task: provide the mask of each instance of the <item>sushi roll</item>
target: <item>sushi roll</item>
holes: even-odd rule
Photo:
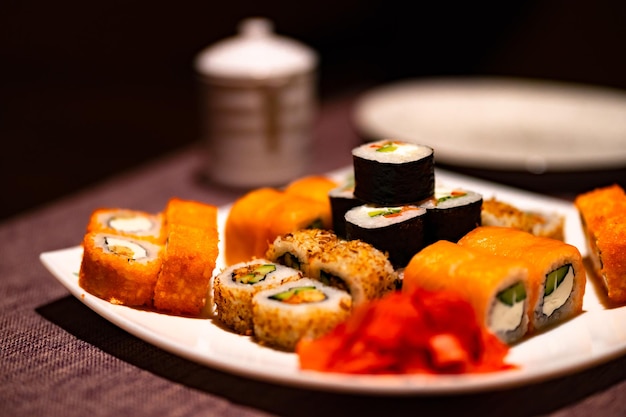
[[[207,228],[192,227],[182,224],[169,224],[168,229],[168,236],[163,255],[162,267],[157,280],[154,293],[154,306],[159,310],[173,314],[188,316],[198,316],[204,313],[205,308],[210,308],[212,304],[210,288],[211,279],[215,268],[218,251],[218,240],[217,227]]]
[[[327,286],[318,281],[306,278],[302,278],[282,285],[273,289],[264,290],[257,293],[252,299],[252,303],[255,339],[263,344],[289,351],[294,351],[297,343],[302,339],[315,339],[331,331],[334,327],[348,318],[352,309],[352,299],[347,292]]]
[[[564,241],[564,228],[565,218],[561,213],[555,212],[544,212],[533,210],[523,210],[509,203],[492,198],[483,201],[481,212],[481,225],[486,226],[495,226],[510,227],[525,231],[537,236],[542,236]]]
[[[371,244],[358,240],[338,240],[331,250],[321,251],[311,258],[308,277],[315,279],[333,287],[347,291],[352,298],[354,306],[359,305],[371,300],[380,298],[396,289],[398,281],[397,273],[386,255]]]
[[[164,212],[164,217],[165,225],[175,224],[179,224],[203,228],[212,228],[216,227],[217,210],[216,206],[192,200],[186,200],[174,197],[167,202]]]
[[[493,254],[444,240],[440,240],[426,247],[413,257],[404,271],[402,291],[409,293],[419,288],[431,291],[448,290],[455,291],[471,302],[479,322],[502,341],[509,344],[520,340],[528,331],[528,313],[529,273],[528,264],[523,261]]]
[[[269,213],[265,223],[264,247],[267,249],[269,244],[274,241],[276,237],[298,230],[311,229],[322,229],[329,230],[331,226],[329,203],[323,203],[319,201],[300,196],[285,194],[285,198]]]
[[[378,249],[387,253],[392,264],[397,268],[404,267],[410,261],[411,257],[425,246],[425,231],[426,209],[414,205],[394,206],[383,207],[369,204],[365,204],[351,209],[345,214],[346,228],[346,239],[358,239],[369,243]]]
[[[626,194],[623,188],[616,183],[605,187],[600,187],[578,195],[575,200],[575,205],[579,213],[587,247],[592,271],[601,283],[609,300],[620,305],[626,303],[626,241]]]
[[[336,234],[328,230],[318,229],[304,229],[299,230],[279,236],[271,243],[265,255],[270,260],[296,269],[302,272],[304,276],[310,277],[314,277],[315,273],[311,268],[311,261],[322,253],[332,251],[339,240]]]
[[[530,330],[540,330],[573,317],[581,312],[586,282],[586,274],[581,254],[576,247],[555,239],[535,236],[527,232],[507,227],[484,226],[475,229],[458,241],[460,245],[486,251],[490,253],[521,260],[529,260],[529,311]]]
[[[163,247],[150,241],[115,234],[98,232],[90,232],[85,234],[82,244],[83,248],[83,254],[79,272],[79,286],[91,294],[114,304],[130,306],[151,306],[155,286],[162,262],[160,255]]]
[[[266,237],[265,226],[270,212],[280,203],[284,193],[274,188],[266,187],[250,191],[235,201],[231,207],[224,228],[224,253],[226,265],[231,265],[249,260],[255,257],[263,257],[267,248],[265,241]]]
[[[294,193],[289,193],[271,188],[261,188],[248,193],[234,203],[229,213],[225,226],[225,258],[227,265],[246,261],[255,257],[264,257],[270,243],[278,236],[301,229],[322,228],[330,228],[331,222],[329,204],[312,198],[308,198]]]
[[[324,209],[321,215],[322,223],[322,228],[329,229],[332,227],[332,215],[329,197],[329,191],[338,185],[335,181],[325,176],[317,175],[312,175],[297,179],[291,182],[285,187],[284,192],[287,194],[314,200],[322,204]]]
[[[214,296],[216,317],[225,325],[232,330],[243,335],[251,335],[254,330],[253,322],[252,299],[255,294],[260,291],[273,288],[288,282],[301,279],[302,275],[298,270],[264,259],[257,259],[240,263],[229,266],[216,276],[214,282]]]
[[[382,140],[375,142],[364,144],[352,150],[355,184],[354,196],[366,202],[385,206],[392,205],[402,205],[418,203],[433,196],[434,190],[434,150],[427,146],[389,140]]]
[[[482,195],[472,191],[460,189],[453,189],[437,186],[433,197],[419,205],[427,210],[427,219],[425,231],[426,236],[425,240],[429,244],[439,240],[445,240],[456,242],[467,233],[476,227],[481,225],[481,219]]]
[[[346,223],[345,216],[346,212],[355,207],[366,203],[354,196],[354,180],[352,179],[330,190],[328,194],[331,207],[332,229],[339,238],[346,238]]]
[[[141,239],[150,240],[156,243],[163,243],[165,240],[166,232],[163,226],[163,219],[161,214],[154,214],[138,210],[115,208],[100,208],[93,211],[89,219],[86,230],[87,233],[94,232],[102,232],[133,237]]]

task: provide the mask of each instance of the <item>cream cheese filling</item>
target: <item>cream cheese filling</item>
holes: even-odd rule
[[[123,217],[114,217],[109,220],[109,226],[114,229],[119,231],[126,232],[146,231],[151,229],[153,224],[151,220],[145,217],[139,216],[125,216]]]
[[[514,330],[519,326],[522,321],[524,314],[524,304],[525,300],[517,301],[512,305],[508,305],[498,301],[495,302],[491,312],[490,329],[496,333],[501,333]]]
[[[140,245],[125,239],[121,239],[109,236],[105,238],[105,244],[107,249],[114,253],[121,255],[126,256],[134,260],[145,258],[148,256],[146,249]]]
[[[544,296],[542,310],[543,314],[549,316],[556,310],[565,304],[572,291],[574,282],[574,274],[573,269],[571,266],[568,271],[568,272],[559,286],[555,288],[553,292],[549,296]]]

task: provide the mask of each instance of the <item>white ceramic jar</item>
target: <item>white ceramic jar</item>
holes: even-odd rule
[[[296,41],[273,33],[273,25],[269,20],[261,18],[251,18],[240,22],[238,35],[218,42],[202,51],[196,57],[195,68],[200,80],[201,92],[200,104],[202,125],[201,131],[208,150],[206,173],[210,179],[217,183],[229,186],[245,188],[282,185],[306,173],[311,159],[312,126],[317,102],[316,95],[316,77],[317,55],[312,49]]]

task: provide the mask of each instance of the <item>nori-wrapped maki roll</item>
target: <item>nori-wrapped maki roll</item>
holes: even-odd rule
[[[329,191],[329,197],[331,208],[333,230],[338,237],[342,238],[346,238],[345,225],[345,213],[349,210],[357,206],[364,204],[365,202],[359,199],[354,196],[354,180],[352,177],[351,179]]]
[[[383,207],[369,204],[365,204],[354,208],[348,211],[345,216],[346,220],[346,234],[348,239],[358,239],[369,243],[378,249],[387,253],[390,261],[397,268],[404,267],[410,261],[411,257],[426,245],[424,238],[425,227],[426,209],[413,205]]]
[[[462,189],[452,189],[441,187],[437,187],[433,198],[419,205],[427,210],[426,234],[425,238],[428,244],[433,243],[439,240],[447,240],[452,242],[456,242],[466,234],[481,224],[481,208],[483,199],[481,194],[475,192]]]
[[[386,206],[415,204],[433,196],[434,190],[434,151],[431,147],[397,141],[383,140],[362,145],[352,150],[355,181],[354,195],[365,202]]]

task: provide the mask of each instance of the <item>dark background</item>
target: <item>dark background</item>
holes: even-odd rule
[[[244,17],[263,16],[273,19],[276,31],[309,44],[320,53],[319,88],[322,103],[378,84],[404,78],[455,75],[494,75],[535,77],[626,89],[626,2],[618,0],[502,1],[497,2],[371,1],[254,1],[231,0],[227,2],[187,1],[168,2],[139,0],[95,2],[72,0],[45,1],[7,0],[0,4],[0,221],[16,214],[91,185],[107,177],[125,171],[198,140],[197,90],[192,65],[193,58],[201,49],[235,33],[236,26]]]

